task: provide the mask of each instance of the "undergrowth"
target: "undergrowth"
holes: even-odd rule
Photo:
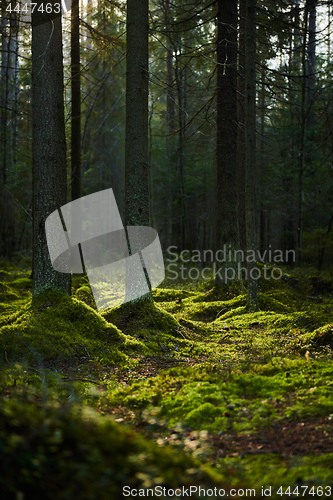
[[[147,488],[158,485],[175,486],[181,484],[223,485],[224,489],[252,487],[305,484],[328,485],[332,472],[333,454],[304,453],[284,456],[275,451],[262,454],[232,450],[234,440],[263,435],[273,427],[291,426],[318,419],[331,431],[333,419],[332,376],[333,318],[332,282],[330,277],[310,274],[300,269],[286,270],[280,280],[260,280],[260,310],[254,313],[247,312],[245,291],[227,286],[221,291],[215,289],[212,282],[182,284],[182,288],[171,282],[153,291],[154,302],[133,307],[126,305],[98,314],[86,277],[73,278],[72,298],[54,291],[33,299],[31,295],[32,281],[26,268],[8,265],[0,272],[0,336],[1,356],[0,445],[2,477],[9,478],[1,486],[9,499],[37,497],[50,498],[116,498],[124,484]]]

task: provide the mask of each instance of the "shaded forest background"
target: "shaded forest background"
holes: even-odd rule
[[[259,249],[296,249],[299,260],[311,263],[320,269],[331,262],[333,251],[331,232],[333,215],[332,202],[333,93],[332,88],[332,5],[326,1],[257,2],[256,45],[257,224]],[[172,245],[182,249],[216,249],[215,233],[216,209],[216,75],[217,2],[150,1],[149,65],[149,155],[151,194],[151,223],[159,232],[163,250]],[[125,2],[89,2],[80,5],[80,92],[81,132],[79,148],[82,177],[82,196],[112,186],[122,215],[124,213],[124,180],[126,9]],[[18,13],[8,8],[9,2],[2,2],[1,39],[1,133],[0,142],[1,236],[0,253],[7,258],[17,252],[32,252],[32,135],[31,28],[24,19],[18,22]],[[65,107],[68,175],[68,194],[73,184],[69,167],[73,161],[71,134],[73,79],[77,73],[70,58],[71,32],[70,14],[63,18]],[[238,29],[238,95],[241,107],[244,53]],[[242,180],[244,160],[240,154],[238,165],[240,188]],[[244,125],[238,113],[239,137]]]

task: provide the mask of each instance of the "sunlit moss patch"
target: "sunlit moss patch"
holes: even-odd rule
[[[145,346],[139,341],[126,336],[113,325],[109,323],[93,309],[81,302],[62,293],[49,291],[35,298],[24,307],[12,315],[2,316],[0,324],[0,337],[3,359],[12,361],[24,359],[28,359],[36,363],[51,362],[61,362],[65,360],[70,360],[78,362],[93,359],[113,364],[126,362],[128,352],[145,350]]]

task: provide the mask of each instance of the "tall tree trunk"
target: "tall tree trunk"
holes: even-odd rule
[[[306,94],[307,72],[307,52],[306,47],[308,27],[308,1],[306,1],[304,13],[303,34],[302,57],[302,78],[301,101],[300,123],[301,127],[299,157],[298,188],[298,225],[297,229],[298,261],[300,265],[302,258],[303,236],[303,223],[304,201],[304,195],[303,188],[304,180],[306,145],[306,127],[307,123],[306,116]]]
[[[267,247],[266,238],[266,212],[263,200],[262,194],[264,183],[266,169],[265,160],[265,91],[266,87],[265,78],[265,70],[263,67],[261,75],[262,79],[260,102],[260,178],[259,182],[260,188],[260,205],[259,228],[259,246],[261,254],[263,255],[263,253]]]
[[[331,28],[332,16],[331,7],[330,3],[328,3],[327,8],[327,17],[328,19],[327,24],[328,28],[327,39],[327,60],[329,64],[331,57]]]
[[[1,125],[1,150],[2,154],[1,159],[1,183],[6,186],[7,180],[7,132],[8,110],[9,71],[8,31],[7,21],[4,3],[2,7],[1,28],[1,117],[0,121]]]
[[[221,250],[226,249],[231,251],[232,261],[227,260],[216,275],[215,280],[216,286],[220,287],[230,279],[235,279],[238,274],[237,262],[240,260],[234,257],[239,247],[238,206],[237,173],[237,53],[237,0],[218,0],[217,56],[217,136],[216,159],[216,249]]]
[[[246,196],[247,218],[247,249],[252,251],[253,255],[257,255],[256,205],[256,40],[255,36],[256,22],[256,0],[247,0],[246,40],[246,143]],[[258,285],[256,269],[256,262],[248,259],[247,267],[248,271],[248,306],[250,310],[254,310],[258,309]]]
[[[148,0],[127,0],[127,44],[126,67],[126,119],[125,142],[125,224],[133,226],[148,226],[150,222],[149,215],[149,175],[148,152],[148,93],[149,89],[148,68]],[[139,299],[130,302],[135,302],[147,299],[151,300],[151,291]],[[144,268],[148,285],[150,281]],[[126,289],[126,294],[131,295],[131,290]],[[130,285],[136,288],[136,282]]]
[[[186,117],[186,74],[185,67],[181,67],[182,63],[181,59],[182,53],[182,42],[180,41],[177,47],[177,51],[175,69],[175,75],[177,90],[177,103],[178,111],[177,115],[178,121],[178,145],[176,154],[178,179],[178,223],[179,247],[183,249],[187,247],[188,235],[188,228],[187,205],[185,195],[184,152]]]
[[[167,83],[167,115],[166,113],[167,129],[166,143],[167,153],[167,199],[166,222],[166,247],[169,247],[171,241],[173,229],[172,220],[172,210],[174,195],[175,160],[175,134],[176,130],[175,121],[175,103],[174,80],[173,51],[173,43],[168,35],[166,46]],[[170,31],[172,22],[171,15],[170,0],[164,0],[165,18],[165,24],[168,33]]]
[[[178,162],[179,184],[180,210],[180,227],[181,231],[180,246],[182,248],[186,248],[188,236],[187,227],[187,215],[185,193],[184,157],[185,129],[185,88],[186,84],[185,73],[185,68],[181,69],[179,63],[178,68],[177,88],[178,92],[178,152],[177,156]],[[180,46],[180,54],[181,52],[181,44]],[[180,64],[180,57],[178,61]]]
[[[10,62],[11,78],[11,116],[11,147],[12,165],[14,168],[17,163],[17,150],[18,128],[18,96],[19,92],[18,79],[19,47],[19,18],[16,13],[12,13],[10,22],[11,32]]]
[[[71,199],[74,200],[81,197],[81,105],[80,82],[80,37],[79,4],[79,0],[72,0],[71,25],[71,94],[72,104],[71,127]]]
[[[316,14],[317,0],[308,0],[309,6],[308,5],[309,15],[309,31],[308,54],[307,58],[308,62],[308,67],[307,71],[308,75],[308,110],[307,125],[312,128],[315,124],[315,115],[313,107],[315,98],[316,74]],[[313,135],[313,132],[314,131],[310,130],[310,139]]]
[[[67,200],[65,123],[64,118],[62,36],[61,17],[39,12],[38,8],[43,2],[39,0],[32,16],[32,87],[33,109],[33,249],[34,283],[33,294],[37,295],[47,289],[58,289],[70,294],[71,288],[71,275],[66,273],[59,273],[53,269],[50,259],[47,245],[45,229],[45,219],[55,210],[60,208]]]
[[[10,65],[11,64],[10,51],[13,48],[11,42],[13,32],[11,26],[11,21],[9,26],[8,23],[5,8],[5,4],[3,2],[1,13],[1,72],[1,113],[0,124],[1,128],[0,137],[1,142],[0,165],[0,255],[7,258],[12,256],[15,249],[15,217],[12,197],[6,186],[7,182],[10,152],[8,145],[10,145],[9,134],[9,127],[11,115],[11,108],[10,95],[11,85],[10,78],[11,74]]]
[[[246,22],[246,0],[239,0],[239,36],[238,45],[239,49],[238,62],[238,102],[237,117],[238,127],[237,144],[238,178],[237,182],[238,186],[238,213],[239,235],[239,241],[240,247],[245,253],[246,249],[246,187],[246,150],[245,127],[245,109],[246,105],[245,96],[246,92],[245,79],[245,50]]]

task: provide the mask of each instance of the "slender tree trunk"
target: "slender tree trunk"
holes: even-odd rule
[[[300,123],[301,127],[300,144],[298,183],[298,221],[297,234],[298,256],[298,263],[300,264],[302,259],[303,235],[303,223],[304,201],[304,194],[303,190],[305,166],[306,130],[307,121],[306,118],[306,94],[307,72],[307,52],[306,48],[308,25],[308,1],[305,5],[304,15],[302,57],[302,78],[301,101]]]
[[[266,170],[265,159],[265,90],[266,86],[265,79],[265,71],[263,67],[262,74],[262,81],[260,101],[260,206],[259,229],[259,246],[261,254],[263,255],[263,253],[267,247],[266,240],[266,212],[263,200],[262,192],[264,184],[265,174]]]
[[[327,8],[327,15],[328,19],[327,26],[328,24],[327,43],[327,59],[328,63],[330,62],[331,58],[331,28],[332,16],[331,7],[330,3],[328,3]]]
[[[148,134],[149,138],[148,157],[149,179],[149,194],[150,192],[149,201],[149,216],[150,224],[154,226],[153,215],[153,208],[154,204],[153,195],[153,187],[152,189],[153,182],[151,168],[152,157],[153,145],[153,131],[152,122],[154,114],[154,97],[153,92],[151,86],[149,86],[149,92],[151,96],[151,107],[149,111],[148,122]]]
[[[256,0],[247,0],[246,40],[246,140],[246,196],[247,218],[247,249],[252,251],[253,255],[257,255],[256,205],[256,40],[255,36],[256,20]],[[258,302],[258,285],[256,269],[256,262],[248,259],[247,267],[248,271],[248,306],[250,310],[257,310],[259,305]]]
[[[33,247],[34,285],[33,294],[37,295],[47,289],[58,289],[70,294],[71,288],[71,275],[66,273],[59,273],[53,269],[50,259],[47,245],[45,229],[45,219],[55,210],[60,208],[67,201],[66,162],[66,147],[64,115],[62,38],[61,17],[38,12],[38,6],[43,3],[39,0],[32,16],[32,86],[33,108]]]
[[[308,5],[309,15],[309,32],[308,55],[307,59],[308,61],[307,68],[308,78],[308,111],[307,124],[311,129],[315,124],[315,113],[313,107],[315,99],[316,73],[316,14],[317,0],[308,0],[309,6]],[[310,138],[313,137],[313,132],[314,131],[310,130]]]
[[[173,49],[173,45],[171,40],[168,36],[166,46],[167,83],[167,115],[166,113],[167,127],[166,145],[167,149],[167,200],[166,223],[166,246],[169,247],[172,236],[173,229],[172,220],[172,209],[174,197],[174,190],[175,164],[175,144],[174,146],[176,128],[175,123],[175,103],[174,80]],[[171,18],[170,0],[165,0],[164,4],[165,14],[165,23],[167,31],[169,31],[172,23]]]
[[[81,105],[80,82],[80,37],[79,4],[79,0],[72,0],[71,27],[71,94],[72,104],[71,127],[71,199],[74,200],[81,197]]]
[[[126,68],[126,119],[125,142],[125,222],[126,226],[146,226],[150,225],[149,212],[149,175],[148,152],[148,93],[149,89],[148,68],[148,0],[127,0],[127,45]],[[147,299],[152,301],[151,292],[131,302],[136,302]],[[126,293],[131,295],[131,290],[126,289]],[[149,285],[149,280],[145,271],[147,281]],[[131,285],[135,287],[136,283]]]
[[[185,126],[186,116],[186,76],[185,67],[181,68],[181,56],[182,52],[181,43],[179,43],[176,59],[175,72],[178,102],[178,138],[177,161],[179,188],[178,194],[179,204],[179,246],[183,249],[187,247],[188,237],[188,228],[187,205],[185,195],[185,176],[184,172],[185,168],[184,161]]]
[[[239,273],[237,263],[241,260],[234,258],[239,247],[237,165],[237,134],[238,130],[237,121],[237,0],[218,0],[217,58],[217,136],[216,159],[216,249],[221,250],[226,249],[231,251],[232,261],[227,260],[225,265],[221,266],[215,278],[216,287],[220,287],[230,279],[235,279]]]
[[[11,124],[11,145],[12,165],[14,168],[17,163],[17,151],[18,129],[18,96],[19,92],[18,79],[19,47],[19,19],[17,13],[12,13],[10,27],[11,25],[11,47],[10,51],[11,85]]]

